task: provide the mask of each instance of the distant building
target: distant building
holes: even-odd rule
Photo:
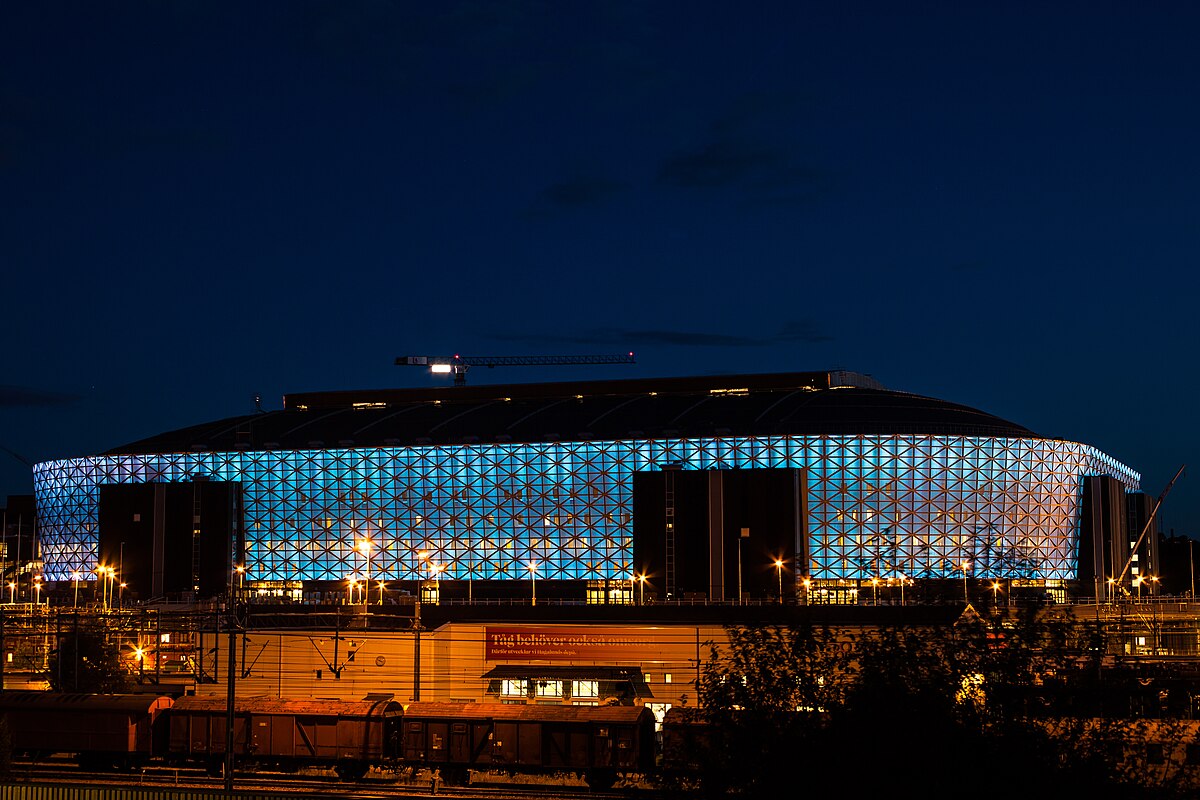
[[[844,371],[298,394],[286,396],[284,409],[189,427],[94,455],[37,464],[33,477],[47,578],[60,581],[118,563],[141,598],[179,592],[220,593],[233,575],[259,589],[292,595],[348,590],[348,578],[388,581],[384,594],[434,578],[462,597],[477,590],[569,595],[594,602],[801,597],[813,602],[852,602],[866,581],[994,578],[1060,592],[1079,577],[1082,523],[1103,541],[1122,525],[1095,516],[1084,482],[1104,478],[1111,501],[1140,490],[1138,473],[1089,445],[1048,438],[974,408],[884,388],[868,377]]]

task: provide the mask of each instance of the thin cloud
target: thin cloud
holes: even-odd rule
[[[564,334],[531,334],[513,333],[496,335],[496,339],[534,344],[559,344],[608,345],[630,348],[642,346],[667,345],[690,347],[760,347],[786,342],[804,342],[815,343],[832,341],[832,337],[820,331],[815,324],[809,321],[794,321],[786,325],[776,333],[762,336],[742,335],[710,332],[655,329],[631,329],[603,328]]]
[[[8,385],[0,385],[0,407],[6,408],[29,407],[48,407],[68,405],[82,399],[77,395],[58,393],[24,387]]]
[[[596,178],[577,178],[553,184],[542,191],[541,196],[542,201],[561,207],[578,207],[596,204],[627,188],[627,184]]]
[[[660,166],[657,179],[660,183],[679,188],[718,188],[737,184],[754,177],[760,177],[773,169],[781,169],[784,165],[784,160],[780,154],[769,149],[756,147],[730,140],[723,140],[711,143],[700,150],[668,157]]]

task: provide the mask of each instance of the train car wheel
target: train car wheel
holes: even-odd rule
[[[470,783],[470,772],[469,768],[461,766],[445,766],[440,769],[440,774],[445,785],[450,786],[468,786]]]
[[[584,778],[590,789],[599,790],[609,790],[615,785],[617,778],[616,772],[612,770],[602,769],[593,769],[586,772]]]

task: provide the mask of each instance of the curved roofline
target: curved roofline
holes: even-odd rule
[[[858,376],[878,389],[852,385],[854,373],[819,372],[673,378],[318,393],[291,395],[286,409],[221,420],[172,431],[107,451],[104,455],[198,451],[283,450],[604,440],[752,437],[791,435],[950,435],[996,438],[1043,438],[1024,427],[964,405],[882,388],[866,376]]]

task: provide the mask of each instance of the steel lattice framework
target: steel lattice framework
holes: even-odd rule
[[[365,555],[354,547],[364,537],[375,543],[370,574],[384,580],[421,578],[422,552],[450,578],[499,579],[528,577],[528,564],[537,563],[539,579],[627,579],[631,573],[633,473],[675,462],[690,470],[799,467],[807,470],[810,573],[816,580],[905,574],[914,577],[953,577],[964,559],[972,561],[974,577],[1075,578],[1083,476],[1112,474],[1132,490],[1139,489],[1140,475],[1090,446],[1058,440],[938,436],[831,436],[827,435],[606,441],[98,456],[41,463],[33,470],[45,570],[49,580],[69,580],[74,571],[90,572],[97,558],[99,488],[104,484],[189,481],[199,476],[242,484],[248,580],[338,580],[366,570]]]

